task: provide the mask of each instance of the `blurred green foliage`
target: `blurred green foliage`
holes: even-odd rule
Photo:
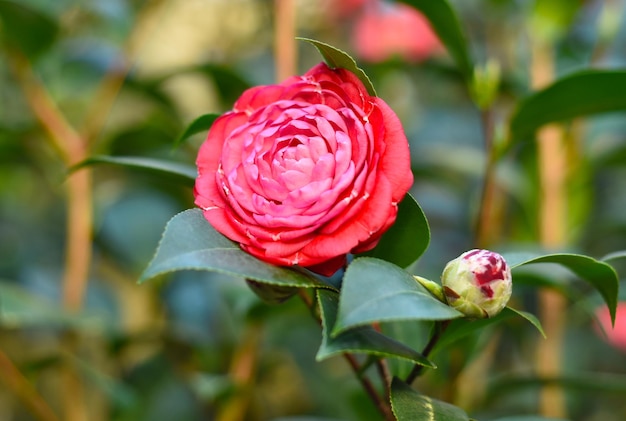
[[[344,361],[336,357],[316,363],[321,331],[301,302],[291,299],[279,307],[263,304],[241,279],[207,272],[178,272],[159,282],[139,286],[136,281],[154,253],[165,223],[175,214],[193,206],[191,187],[178,179],[141,170],[146,166],[99,165],[91,167],[94,174],[93,260],[83,309],[75,315],[61,306],[66,237],[66,203],[68,170],[33,112],[19,77],[19,63],[28,63],[62,113],[80,132],[89,132],[92,117],[106,121],[92,136],[89,154],[120,162],[131,157],[178,164],[183,173],[191,167],[203,135],[197,132],[175,148],[186,127],[200,115],[224,112],[249,85],[273,83],[272,10],[269,0],[143,1],[131,0],[0,0],[0,347],[55,411],[62,413],[61,368],[70,365],[80,376],[91,421],[213,420],[223,405],[243,395],[249,406],[245,420],[378,420],[378,415]],[[604,93],[623,100],[626,34],[625,1],[576,1],[456,0],[450,2],[469,47],[454,50],[418,64],[396,60],[362,65],[382,98],[400,115],[410,141],[416,182],[412,190],[429,221],[432,236],[429,249],[413,268],[435,280],[448,260],[474,246],[474,227],[486,161],[480,115],[465,84],[474,63],[496,60],[501,68],[501,83],[492,109],[496,142],[507,138],[511,118],[542,106],[566,119],[578,113],[560,114],[538,96],[531,97],[529,63],[534,36],[551,45],[557,77],[597,67],[616,77],[616,86],[602,84]],[[539,387],[549,380],[535,377],[532,365],[536,343],[542,340],[532,325],[513,317],[505,323],[462,338],[451,351],[432,356],[438,367],[419,380],[421,392],[459,405],[478,420],[495,420],[511,414],[536,414]],[[626,118],[623,109],[564,123],[569,142],[567,250],[598,257],[626,247]],[[550,380],[564,386],[571,420],[619,421],[626,418],[626,353],[608,345],[595,330],[591,314],[602,298],[567,272],[559,272],[557,285],[543,280],[556,271],[550,266],[529,270],[515,290],[515,307],[537,312],[536,285],[550,286],[575,299],[569,301],[562,359],[563,378]],[[503,201],[494,249],[538,249],[538,178],[533,124],[518,131],[523,140],[506,150],[495,171]],[[298,35],[318,39],[350,52],[351,18],[337,22],[316,2],[298,2]],[[0,387],[0,420],[15,421],[35,419],[9,387]],[[382,325],[384,333],[420,349],[429,326],[415,322],[414,326]],[[246,346],[254,348],[256,368],[249,390],[236,381],[234,361]],[[313,48],[299,42],[301,72],[320,60]],[[478,356],[488,347],[492,356],[476,384],[463,380],[484,362]],[[63,337],[74,334],[78,351],[66,353]],[[459,34],[434,22],[436,26],[457,46]],[[584,95],[597,93],[587,85],[575,87]],[[395,372],[407,371],[402,361],[391,363]],[[622,275],[626,269],[623,259],[612,262]],[[106,84],[121,74],[122,85]],[[113,95],[111,107],[97,108]]]

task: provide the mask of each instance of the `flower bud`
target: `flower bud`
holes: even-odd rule
[[[511,271],[503,257],[496,253],[486,250],[475,249],[464,253],[457,258],[449,262],[444,269],[442,276],[442,283],[445,297],[448,304],[468,317],[479,318],[485,318],[495,316],[505,307],[510,298],[512,291],[512,282]]]

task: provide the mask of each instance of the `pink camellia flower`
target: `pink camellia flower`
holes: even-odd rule
[[[361,59],[375,63],[384,61],[394,56],[398,56],[406,61],[422,61],[441,49],[441,44],[431,27],[428,21],[422,14],[412,7],[401,3],[389,3],[381,1],[371,7],[367,7],[362,15],[358,17],[353,29],[352,41],[357,54]]]
[[[475,318],[482,318],[491,317],[499,313],[507,305],[512,293],[512,278],[510,269],[502,256],[492,251],[475,249],[464,253],[457,258],[449,262],[444,269],[442,276],[442,283],[444,295],[449,305],[453,307],[467,316]]]
[[[357,253],[372,249],[396,218],[399,203],[413,182],[408,144],[399,119],[382,99],[370,96],[361,81],[352,73],[344,69],[331,69],[323,62],[300,77],[293,77],[278,85],[260,86],[245,91],[235,104],[233,110],[224,114],[215,121],[197,156],[198,176],[195,186],[196,205],[203,209],[205,218],[220,232],[240,245],[246,251],[264,261],[279,265],[299,265],[328,276],[344,265],[347,252]]]
[[[616,310],[615,326],[612,325],[610,313],[607,306],[602,306],[596,310],[596,316],[599,323],[606,335],[606,340],[613,346],[626,352],[626,302],[623,301],[618,303]]]

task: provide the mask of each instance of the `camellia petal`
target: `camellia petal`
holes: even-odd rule
[[[386,229],[396,220],[398,202],[406,193],[413,182],[408,144],[398,118],[382,99],[370,96],[358,77],[345,69],[331,69],[322,62],[301,77],[293,77],[278,85],[255,87],[244,92],[232,110],[216,120],[198,154],[198,175],[194,191],[197,205],[203,209],[206,219],[221,233],[240,244],[243,250],[269,263],[281,265],[299,265],[329,276],[344,264],[348,253],[367,250],[374,247]]]

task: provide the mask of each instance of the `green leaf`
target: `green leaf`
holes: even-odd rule
[[[491,318],[479,319],[460,319],[451,321],[445,330],[441,335],[431,354],[433,355],[440,350],[445,348],[453,343],[479,331],[489,326],[502,322],[515,316],[520,316],[533,324],[545,338],[545,334],[538,319],[532,314],[513,309],[509,307],[505,307],[502,312]]]
[[[537,271],[532,269],[526,271],[520,270],[516,270],[513,280],[514,285],[522,285],[534,288],[548,288],[558,292],[571,302],[588,316],[591,321],[596,318],[595,312],[596,306],[595,300],[589,300],[585,294],[578,289],[570,288],[568,284],[554,278],[550,270],[542,271]]]
[[[534,2],[534,6],[532,11],[529,28],[534,38],[540,40],[548,45],[557,43],[571,28],[572,23],[577,16],[582,5],[581,3],[568,0],[544,0],[542,1]]]
[[[500,377],[489,385],[488,396],[488,400],[500,399],[503,394],[518,393],[525,389],[534,388],[538,388],[551,385],[556,385],[564,389],[575,390],[586,393],[592,392],[609,393],[614,393],[616,397],[626,395],[626,375],[623,374],[594,372],[574,372],[555,377],[539,377],[535,375],[508,375]]]
[[[541,334],[545,339],[546,337],[545,332],[538,318],[534,314],[514,309],[510,307],[506,307],[505,310],[511,312],[512,312],[530,322]]]
[[[391,403],[393,412],[398,421],[415,421],[419,420],[440,421],[470,421],[468,415],[460,408],[453,405],[421,394],[399,379],[394,378],[391,387]]]
[[[355,74],[361,81],[371,96],[377,96],[372,82],[363,70],[359,68],[355,60],[345,52],[330,45],[316,40],[298,37],[297,39],[303,41],[308,42],[315,46],[316,48],[322,56],[327,65],[331,68],[343,68]]]
[[[242,77],[240,73],[227,65],[211,63],[205,63],[198,66],[193,66],[181,69],[177,69],[170,74],[170,76],[176,76],[181,74],[181,72],[195,72],[197,71],[206,75],[213,80],[213,84],[219,95],[223,104],[230,108],[242,94],[246,90],[252,87],[251,83]]]
[[[411,5],[420,11],[429,21],[433,29],[439,38],[455,61],[461,73],[468,82],[472,80],[474,65],[468,52],[466,39],[460,24],[459,20],[451,6],[446,0],[399,0],[402,2]]]
[[[348,330],[334,337],[330,336],[330,331],[336,320],[338,305],[338,294],[332,291],[319,289],[317,293],[323,329],[322,343],[316,357],[319,362],[337,354],[350,353],[361,353],[373,355],[380,357],[390,357],[408,360],[427,367],[436,368],[435,364],[416,351],[405,345],[380,333],[370,326],[363,326]]]
[[[426,250],[430,241],[430,231],[426,217],[419,205],[411,195],[408,193],[398,206],[398,213],[397,218],[394,224],[382,237],[378,245],[372,250],[363,254],[363,256],[373,257],[385,260],[398,266],[406,268],[413,264]]]
[[[205,114],[199,117],[192,121],[176,140],[174,144],[175,147],[179,146],[182,143],[188,138],[195,134],[203,132],[207,132],[211,127],[216,119],[221,116],[218,114],[211,113],[209,114]]]
[[[265,283],[258,282],[250,279],[246,279],[246,282],[249,288],[264,302],[270,304],[280,304],[290,298],[297,293],[298,289],[291,287],[273,285],[269,285]]]
[[[615,260],[622,259],[626,258],[626,251],[616,251],[618,252],[613,252],[604,256],[599,260],[606,262],[607,262]]]
[[[0,326],[5,328],[14,329],[51,327],[68,328],[91,332],[112,327],[107,324],[108,319],[104,316],[83,311],[77,314],[72,314],[63,309],[60,303],[51,301],[36,295],[25,289],[8,281],[0,281]]]
[[[292,417],[283,417],[271,420],[274,421],[345,421],[335,418],[331,418],[312,416],[296,416]]]
[[[546,123],[562,121],[590,114],[613,111],[626,110],[626,96],[620,88],[626,86],[626,71],[594,70],[586,70],[569,75],[558,80],[546,88],[529,96],[519,104],[511,119],[510,126],[511,141],[514,143],[531,138],[536,130]]]
[[[606,263],[583,255],[564,253],[560,254],[536,255],[525,253],[518,253],[516,254],[505,254],[504,257],[512,270],[518,267],[525,265],[537,263],[553,263],[561,265],[565,267],[590,284],[601,294],[610,311],[612,319],[614,323],[619,286],[619,278],[613,267]]]
[[[438,320],[462,317],[461,313],[437,300],[407,272],[397,266],[382,260],[366,257],[356,259],[349,265],[344,277],[340,299],[338,320],[332,332],[332,337],[348,329],[376,322],[395,321],[428,320]]]
[[[539,416],[535,416],[531,415],[532,416],[521,415],[523,416],[508,416],[503,418],[499,418],[492,421],[566,421],[565,419],[549,418]]]
[[[137,157],[101,156],[93,156],[75,165],[69,169],[70,173],[84,167],[99,164],[111,164],[136,169],[169,177],[178,182],[193,187],[197,175],[197,171],[195,167],[190,165],[151,158]]]
[[[191,209],[174,216],[167,224],[156,253],[138,281],[142,282],[163,274],[183,270],[202,270],[222,273],[271,285],[301,288],[334,288],[315,276],[303,270],[274,266],[257,259],[240,249],[238,245],[229,240],[216,231],[204,218],[200,209]]]
[[[39,55],[51,46],[54,42],[58,34],[59,30],[57,23],[50,17],[35,9],[23,5],[13,1],[0,0],[0,38],[11,48],[16,49],[28,57],[32,59]]]
[[[151,80],[150,85],[157,87],[163,86],[166,81],[173,77],[179,76],[183,74],[198,74],[206,77],[211,81],[211,85],[215,88],[223,106],[230,109],[244,91],[252,87],[251,83],[242,77],[239,71],[227,65],[211,63],[201,63],[183,67],[179,67],[158,77]]]

